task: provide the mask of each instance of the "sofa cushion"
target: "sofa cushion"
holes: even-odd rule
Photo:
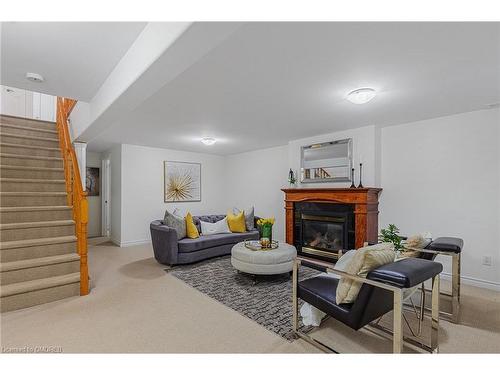
[[[200,221],[202,235],[211,235],[227,233],[231,233],[231,231],[228,225],[227,219],[225,218],[221,220],[214,223],[204,221]]]
[[[199,237],[199,230],[194,224],[192,215],[188,212],[185,218],[186,222],[186,234],[188,238],[195,239]]]
[[[208,248],[229,244],[235,244],[243,241],[249,239],[259,239],[259,231],[249,231],[251,232],[241,233],[217,234],[206,236],[201,236],[195,239],[185,238],[178,241],[178,249],[179,253],[193,252]]]
[[[227,216],[225,215],[204,215],[200,216],[193,216],[193,221],[197,228],[200,233],[201,233],[201,225],[200,221],[208,222],[210,223],[214,223],[223,219]]]
[[[173,214],[167,210],[165,211],[164,220],[164,224],[171,228],[172,228],[176,231],[177,235],[177,239],[181,239],[185,237],[186,237],[187,233],[186,228],[186,222],[185,218],[177,215],[175,210]]]
[[[246,232],[246,226],[244,212],[242,211],[237,214],[234,214],[230,211],[229,210],[226,217],[229,228],[233,233],[242,233]]]
[[[233,209],[233,214],[237,214],[241,212],[242,211],[244,212],[246,229],[248,231],[254,230],[255,228],[255,224],[254,207],[252,206],[245,210],[241,210],[235,207]]]

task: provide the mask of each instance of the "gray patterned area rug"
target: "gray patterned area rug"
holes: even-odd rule
[[[294,339],[292,332],[292,282],[289,274],[259,277],[255,285],[252,277],[243,273],[239,273],[232,267],[229,256],[213,259],[190,265],[177,266],[172,269],[166,269],[165,271],[205,294],[263,326],[269,330],[291,341]],[[306,279],[314,276],[320,272],[302,266],[299,279]]]

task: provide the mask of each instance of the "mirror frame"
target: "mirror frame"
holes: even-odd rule
[[[351,182],[351,172],[353,164],[353,143],[352,138],[343,139],[334,141],[320,143],[316,143],[304,146],[301,146],[301,176],[300,183],[313,183],[336,182]],[[348,177],[337,177],[321,179],[309,179],[305,178],[304,167],[304,151],[313,147],[314,146],[322,146],[340,144],[345,144],[347,142],[348,146]]]

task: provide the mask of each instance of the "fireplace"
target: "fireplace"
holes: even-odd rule
[[[376,188],[300,188],[296,189],[282,189],[285,193],[286,225],[286,242],[295,246],[299,255],[332,259],[336,259],[340,250],[358,249],[366,242],[376,242],[378,234],[378,196],[382,189]]]
[[[354,248],[355,233],[354,228],[354,206],[346,204],[318,203],[309,202],[300,202],[295,205],[294,234],[294,244],[299,252],[317,256],[337,259],[340,251]]]

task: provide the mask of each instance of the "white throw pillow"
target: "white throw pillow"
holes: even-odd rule
[[[227,218],[225,218],[221,220],[214,223],[207,222],[200,220],[201,230],[201,234],[204,235],[209,235],[225,233],[231,233],[227,222]]]

